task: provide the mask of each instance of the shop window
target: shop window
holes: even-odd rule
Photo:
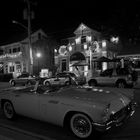
[[[8,65],[6,65],[5,68],[5,72],[8,73]]]
[[[102,62],[96,62],[94,68],[95,66],[97,70],[101,70],[102,68]]]
[[[9,69],[10,74],[12,72],[14,72],[14,66],[10,66]]]
[[[66,60],[64,60],[66,59],[62,60],[62,72],[65,71],[66,71]]]
[[[0,63],[0,73],[3,73],[4,72],[3,67],[3,63]]]
[[[19,64],[16,65],[16,70],[19,71],[21,70],[21,65]]]

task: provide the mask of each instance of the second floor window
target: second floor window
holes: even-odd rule
[[[81,39],[81,44],[85,43],[86,41],[86,36],[82,36]]]
[[[20,52],[20,47],[16,47],[18,48],[13,48],[13,53]]]

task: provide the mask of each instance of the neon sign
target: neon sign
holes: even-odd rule
[[[67,51],[67,47],[63,45],[63,46],[60,47],[59,51],[60,55],[66,55]]]

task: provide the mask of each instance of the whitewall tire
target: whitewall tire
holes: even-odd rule
[[[70,128],[73,134],[77,137],[83,139],[89,138],[92,134],[93,132],[93,128],[92,124],[90,120],[86,115],[79,113],[77,114],[75,114],[71,117],[70,122]]]

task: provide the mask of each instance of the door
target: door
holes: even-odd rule
[[[56,92],[52,92],[52,93],[47,95],[45,94],[40,95],[40,113],[42,120],[56,124],[59,124],[60,122],[59,118],[60,119],[61,118],[60,115],[59,110],[60,112],[59,107],[59,103],[60,103],[59,99],[55,96],[54,97],[53,93],[56,94]]]
[[[39,118],[39,95],[37,93],[29,91],[29,89],[25,89],[24,91],[15,91],[14,100],[14,107],[16,112],[22,115],[26,115],[25,116],[37,119]]]

